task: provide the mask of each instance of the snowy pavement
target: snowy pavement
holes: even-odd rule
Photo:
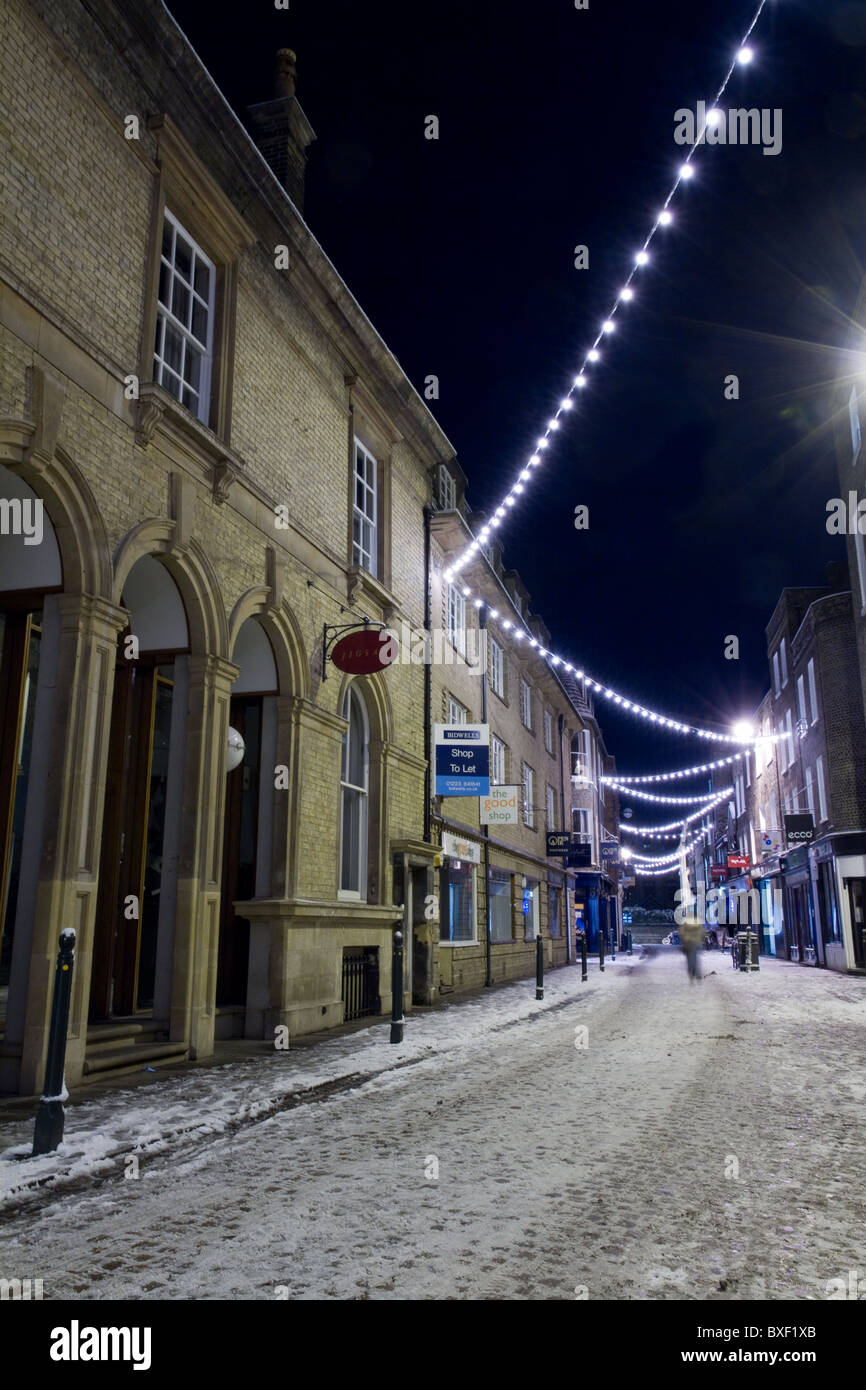
[[[826,1299],[828,1281],[866,1274],[866,1195],[862,1179],[866,980],[770,961],[755,975],[740,975],[720,953],[701,953],[706,979],[691,985],[677,952],[621,958],[581,986],[579,970],[567,967],[548,976],[545,1001],[536,1005],[530,980],[408,1022],[405,1044],[389,1047],[387,1025],[289,1053],[167,1079],[143,1091],[101,1095],[67,1112],[67,1140],[59,1154],[30,1162],[13,1157],[32,1127],[5,1136],[0,1175],[8,1195],[0,1276],[44,1279],[44,1298],[353,1299]]]

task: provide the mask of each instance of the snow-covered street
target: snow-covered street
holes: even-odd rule
[[[691,984],[678,951],[640,957],[637,950],[581,985],[579,969],[565,968],[548,977],[545,1001],[536,1005],[530,980],[408,1022],[404,1046],[388,1047],[387,1026],[233,1066],[166,1078],[141,1091],[104,1093],[68,1111],[66,1142],[59,1154],[30,1163],[2,1155],[3,1188],[9,1193],[2,1274],[43,1279],[45,1299],[574,1299],[671,1300],[826,1299],[828,1281],[866,1270],[866,1200],[862,1180],[866,980],[763,960],[759,974],[740,975],[721,952],[701,953],[702,982]],[[28,1174],[57,1179],[57,1187],[27,1188]],[[4,1141],[25,1144],[28,1124]]]

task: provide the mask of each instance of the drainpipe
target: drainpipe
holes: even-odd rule
[[[492,907],[490,888],[489,825],[485,824],[482,828],[483,840],[483,860],[485,880],[486,925],[485,940],[485,987],[491,987],[493,983],[492,970]],[[484,664],[482,672],[482,704],[481,721],[485,726],[488,721],[487,694],[487,655],[486,642],[481,642]],[[481,603],[478,612],[479,631],[486,634],[488,623],[488,609],[486,603]]]
[[[564,831],[566,824],[565,780],[563,752],[564,726],[565,722],[564,717],[561,713],[558,717],[561,789],[562,826]],[[570,964],[572,959],[571,952],[571,918],[568,897],[568,882],[567,861],[564,875],[565,885],[565,924],[566,946],[566,964]]]
[[[424,778],[424,810],[423,819],[425,843],[431,843],[431,759],[432,755],[431,744],[432,733],[431,724],[432,702],[432,670],[430,662],[424,662],[424,695],[423,704],[424,738],[423,744],[426,763]],[[424,523],[424,629],[428,640],[432,641],[431,632],[431,522],[432,509],[428,504],[423,507]]]

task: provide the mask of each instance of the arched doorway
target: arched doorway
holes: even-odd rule
[[[0,465],[0,705],[0,1035],[4,1031],[15,941],[25,821],[33,748],[33,732],[41,665],[45,595],[62,591],[63,579],[59,545],[43,502],[23,479]]]
[[[231,659],[241,670],[231,689],[229,724],[244,738],[245,750],[242,762],[227,775],[217,979],[217,1004],[220,1009],[237,1012],[236,1021],[220,1028],[223,1035],[242,1034],[249,968],[250,923],[236,903],[270,896],[273,829],[274,766],[276,762],[278,675],[274,653],[264,628],[257,618],[249,617],[239,627]]]
[[[133,565],[124,585],[121,603],[130,615],[129,628],[118,637],[101,858],[101,870],[90,999],[90,1018],[95,1021],[155,1012],[167,1009],[171,937],[174,919],[188,672],[189,633],[182,597],[169,571],[153,556],[143,556]]]

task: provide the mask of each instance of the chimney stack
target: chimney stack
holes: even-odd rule
[[[291,49],[284,48],[277,50],[275,74],[275,95],[272,100],[247,107],[253,135],[262,154],[298,209],[303,215],[305,174],[307,150],[316,137],[298,101],[296,94],[296,55]]]

